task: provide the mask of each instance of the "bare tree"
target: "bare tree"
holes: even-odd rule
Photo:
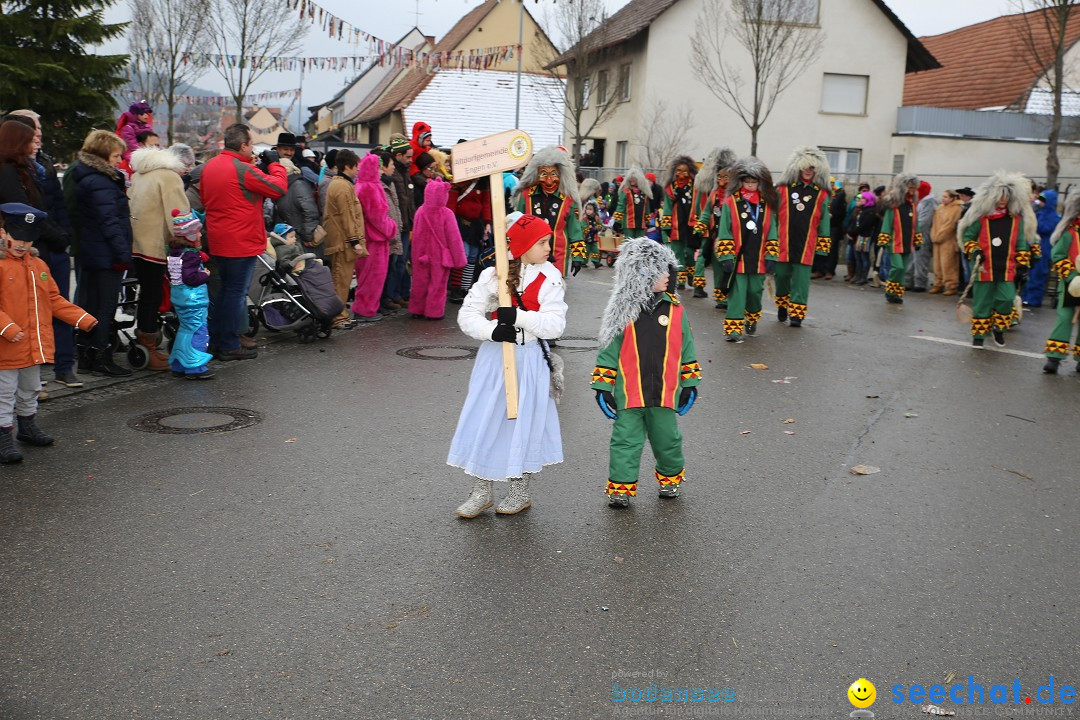
[[[225,81],[236,106],[236,122],[243,122],[244,99],[252,86],[272,66],[266,62],[257,62],[258,58],[287,55],[297,50],[308,29],[308,23],[285,3],[271,2],[264,0],[211,0],[213,8],[210,20],[210,34],[219,54],[237,56],[236,66],[224,61],[215,66]]]
[[[670,161],[680,154],[684,154],[688,134],[693,128],[695,124],[692,108],[685,104],[675,109],[658,100],[654,100],[643,120],[633,144],[638,149],[635,154],[637,161],[643,168],[656,169],[666,169]]]
[[[559,96],[551,98],[553,103],[563,108],[564,119],[572,134],[572,155],[576,158],[580,156],[583,142],[617,108],[616,95],[619,91],[618,68],[596,69],[603,62],[606,45],[604,30],[607,18],[605,0],[574,0],[556,4],[553,14],[547,15],[545,24],[551,29],[558,47],[568,48],[554,57],[546,55],[538,43],[536,51],[538,62],[548,70],[552,77],[563,80]]]
[[[135,64],[136,82],[144,97],[153,103],[162,102],[166,103],[168,116],[167,139],[170,146],[174,141],[174,127],[176,98],[181,88],[200,76],[205,68],[205,63],[195,60],[195,53],[201,49],[211,8],[210,0],[129,0],[133,18],[129,35],[129,45]]]
[[[1066,66],[1065,58],[1070,48],[1067,35],[1069,23],[1077,14],[1076,0],[1012,0],[1013,9],[1022,14],[1018,23],[1018,35],[1021,45],[1021,59],[1035,74],[1039,82],[1044,82],[1053,95],[1046,165],[1047,187],[1056,187],[1060,170],[1059,146],[1062,130],[1062,109],[1065,79],[1071,68]]]
[[[772,111],[778,98],[802,75],[811,60],[822,51],[824,32],[817,26],[818,0],[714,0],[704,4],[692,37],[691,68],[697,78],[726,106],[738,115],[751,132],[751,154],[756,156],[758,133]],[[730,39],[749,55],[741,58],[737,49],[725,48]]]

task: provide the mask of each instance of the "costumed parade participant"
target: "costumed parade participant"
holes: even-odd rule
[[[889,268],[885,291],[886,301],[892,304],[902,304],[905,291],[905,275],[913,250],[922,245],[922,235],[918,232],[915,214],[916,196],[919,180],[916,175],[904,173],[894,177],[887,191],[882,195],[880,203],[884,208],[881,227],[877,243],[888,254]]]
[[[207,325],[209,298],[207,283],[210,276],[203,263],[209,258],[200,251],[202,223],[193,211],[183,212],[175,208],[172,212],[172,238],[166,264],[171,301],[179,322],[169,359],[171,369],[174,376],[192,380],[202,380],[214,377],[207,364],[214,357],[206,351],[209,340]]]
[[[765,275],[773,271],[777,257],[776,211],[778,199],[768,168],[754,156],[737,162],[729,172],[730,179],[717,234],[715,262],[719,262],[723,273],[733,276],[724,325],[725,338],[728,342],[743,343],[743,334],[754,335],[761,317],[762,297]]]
[[[570,272],[570,245],[583,239],[579,216],[580,202],[574,168],[568,153],[559,147],[549,146],[538,151],[527,165],[512,198],[512,206],[522,212],[544,219],[553,230],[551,263],[565,276]]]
[[[613,228],[617,233],[621,232],[628,239],[643,237],[647,229],[651,203],[653,197],[651,187],[641,169],[635,166],[630,169],[622,182],[618,187],[615,212],[612,216],[614,221]]]
[[[500,514],[514,514],[530,506],[528,475],[538,474],[545,466],[562,462],[563,456],[556,397],[562,386],[562,361],[550,352],[546,340],[560,337],[565,327],[567,310],[562,276],[548,260],[552,230],[543,219],[515,213],[508,217],[507,238],[511,260],[506,281],[511,293],[511,307],[498,307],[498,275],[495,267],[484,270],[467,295],[458,316],[459,327],[469,336],[482,341],[470,379],[468,392],[446,462],[475,478],[470,496],[456,511],[460,517],[473,518],[492,506],[492,480],[509,481],[510,490],[495,510]],[[518,393],[518,417],[512,421],[507,419],[502,342],[515,344]]]
[[[17,421],[17,441],[36,446],[51,446],[55,440],[36,424],[41,365],[54,363],[53,317],[84,332],[91,330],[97,323],[95,318],[62,296],[45,262],[39,258],[33,246],[43,230],[47,213],[22,203],[0,204],[0,271],[5,279],[0,285],[0,464],[20,462],[23,458],[12,437],[12,426]]]
[[[694,196],[695,227],[694,233],[700,241],[700,248],[694,267],[693,281],[694,297],[706,297],[705,267],[712,265],[714,278],[714,298],[717,309],[725,309],[729,276],[724,276],[719,263],[715,262],[715,243],[719,220],[729,181],[728,170],[738,159],[730,148],[717,148],[708,155],[695,179]]]
[[[1005,346],[1004,331],[1009,329],[1015,316],[1016,285],[1023,280],[1031,263],[1031,244],[1037,241],[1036,231],[1037,223],[1031,204],[1031,182],[1021,174],[998,171],[979,187],[968,211],[961,220],[957,230],[965,254],[972,263],[972,273],[976,272],[974,262],[979,264],[972,288],[972,345],[977,348],[984,347],[985,338],[991,334],[996,345]]]
[[[601,268],[601,259],[598,242],[600,235],[603,231],[608,218],[603,206],[603,200],[599,198],[600,184],[596,179],[586,178],[580,185],[579,192],[584,211],[581,221],[583,240],[573,244],[571,248],[573,273],[574,277],[588,262],[592,262],[595,268]]]
[[[441,320],[445,313],[448,283],[452,268],[463,268],[467,261],[456,215],[447,206],[450,189],[450,184],[437,177],[426,182],[424,203],[417,209],[414,219],[412,239],[412,292],[408,307],[413,319]]]
[[[1057,318],[1045,348],[1046,362],[1043,368],[1044,372],[1052,374],[1057,372],[1062,359],[1068,357],[1071,345],[1074,357],[1078,362],[1076,371],[1080,372],[1080,337],[1076,337],[1077,318],[1080,314],[1080,273],[1078,269],[1080,253],[1080,194],[1073,194],[1067,200],[1062,218],[1050,237],[1052,248],[1050,258],[1051,266],[1059,278],[1057,298]]]
[[[698,165],[689,157],[682,154],[671,161],[663,188],[663,204],[660,223],[665,242],[669,244],[679,263],[678,288],[684,289],[688,274],[686,268],[693,265],[693,252],[699,243],[693,236],[694,222],[693,187]]]
[[[790,327],[800,327],[806,315],[812,268],[815,256],[828,256],[831,244],[828,182],[830,171],[827,158],[821,150],[812,146],[803,146],[796,149],[790,157],[777,189],[778,197],[778,260],[775,271],[777,316],[780,323],[790,319]]]
[[[687,414],[697,398],[701,375],[689,321],[675,291],[677,261],[670,249],[643,237],[623,242],[615,269],[614,286],[602,319],[599,335],[600,350],[591,381],[599,407],[606,417],[615,420],[610,441],[607,493],[610,507],[627,508],[630,496],[636,496],[642,450],[647,437],[656,460],[655,473],[661,498],[678,498],[685,475],[685,464],[677,416]]]

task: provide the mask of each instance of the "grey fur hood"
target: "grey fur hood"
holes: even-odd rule
[[[601,187],[599,181],[593,178],[585,178],[579,186],[579,194],[583,203],[586,203],[599,195]]]
[[[695,188],[702,194],[708,197],[716,188],[716,176],[720,170],[730,169],[737,161],[737,156],[729,147],[715,148],[706,158],[695,179]]]
[[[765,164],[753,155],[738,160],[729,170],[729,182],[725,197],[730,197],[741,188],[742,177],[753,177],[758,179],[760,192],[767,205],[775,212],[777,209],[779,198],[770,172]]]
[[[817,146],[800,146],[795,149],[789,158],[784,172],[780,179],[781,184],[790,185],[800,182],[802,171],[813,166],[815,171],[813,183],[823,188],[829,189],[829,180],[831,172],[827,157]]]
[[[614,267],[615,273],[612,293],[603,314],[598,339],[601,348],[606,347],[629,324],[637,319],[642,312],[650,308],[654,295],[653,287],[659,277],[669,275],[671,268],[678,264],[674,254],[668,247],[647,238],[626,240],[620,247],[619,255]]]
[[[537,184],[539,168],[545,166],[558,167],[560,175],[560,184],[559,191],[571,198],[578,207],[579,213],[581,209],[581,201],[573,165],[570,156],[563,150],[555,146],[549,146],[537,151],[524,170],[519,183],[512,196],[512,206],[517,207],[523,191]]]
[[[1074,192],[1067,197],[1061,219],[1050,237],[1051,245],[1055,244],[1068,227],[1080,217],[1080,192]]]
[[[984,181],[978,188],[969,208],[960,221],[957,227],[957,237],[962,246],[963,233],[983,217],[992,213],[998,200],[1004,194],[1009,196],[1007,211],[1011,214],[1022,218],[1024,227],[1024,238],[1030,244],[1037,243],[1037,221],[1032,204],[1032,188],[1030,180],[1020,173],[1008,173],[1000,169]]]
[[[909,173],[901,173],[894,177],[881,199],[879,204],[882,206],[882,210],[889,209],[896,209],[905,200],[908,186],[914,186],[916,190],[916,194],[913,195],[914,202],[918,202],[917,198],[917,190],[919,183],[919,176]]]
[[[634,178],[637,182],[637,187],[651,200],[653,196],[651,185],[641,168],[637,166],[633,166],[628,171],[618,189],[620,193],[627,191],[630,186],[630,180]]]
[[[680,164],[686,164],[689,168],[692,181],[695,179],[698,171],[697,163],[690,157],[686,155],[679,155],[672,159],[667,168],[661,187],[666,188],[672,184],[674,177],[676,167]]]

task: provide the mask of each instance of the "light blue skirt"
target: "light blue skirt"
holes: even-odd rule
[[[515,346],[518,383],[518,417],[514,420],[507,420],[501,343],[482,342],[470,379],[468,395],[458,421],[447,462],[451,466],[460,468],[470,475],[484,479],[503,480],[540,472],[544,466],[563,462],[560,426],[555,401],[550,396],[550,373],[538,342]]]

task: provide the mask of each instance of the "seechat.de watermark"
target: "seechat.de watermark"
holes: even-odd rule
[[[958,683],[948,686],[937,684],[927,687],[913,683],[909,688],[899,683],[890,688],[892,695],[891,699],[894,704],[909,702],[916,704],[927,702],[935,704],[949,703],[958,704],[996,704],[1045,705],[1055,703],[1070,705],[1076,701],[1076,691],[1073,686],[1059,682],[1051,675],[1047,683],[1039,686],[1033,695],[1022,694],[1021,681],[1017,678],[1007,683],[995,683],[977,682],[973,675],[969,675],[966,683]]]

